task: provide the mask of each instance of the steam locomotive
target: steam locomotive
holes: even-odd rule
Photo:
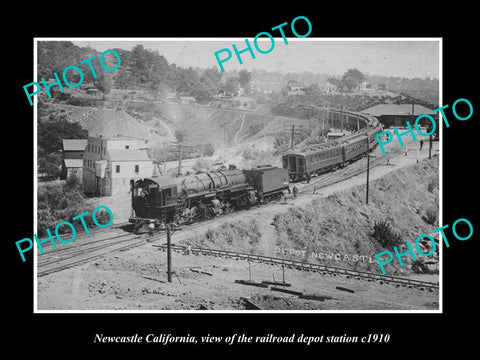
[[[199,220],[231,212],[238,208],[244,208],[281,198],[285,190],[289,190],[289,181],[288,170],[267,165],[245,170],[240,170],[233,167],[227,170],[221,170],[206,172],[180,178],[156,177],[140,179],[132,183],[132,215],[129,220],[134,226],[134,231],[142,232],[152,228],[161,228],[168,224],[187,224]]]

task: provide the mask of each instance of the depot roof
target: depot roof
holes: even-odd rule
[[[379,104],[361,111],[364,113],[375,116],[385,116],[383,115],[392,116],[410,116],[412,111],[412,104]],[[424,114],[432,115],[436,115],[432,110],[416,103],[414,106],[414,116],[418,116]]]

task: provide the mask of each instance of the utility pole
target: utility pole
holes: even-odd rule
[[[168,282],[172,283],[172,272],[171,253],[171,232],[170,225],[168,224],[166,225],[167,237],[167,276]]]
[[[286,132],[288,131],[291,135],[291,148],[293,151],[294,147],[294,136],[296,131],[297,135],[300,131],[304,131],[303,126],[304,125],[299,125],[289,124],[284,126],[284,131]]]
[[[330,115],[331,121],[330,127],[332,130],[333,126],[333,117],[334,113],[331,113],[331,117]],[[327,107],[327,119],[328,121],[328,117],[330,113],[329,111],[329,107]]]
[[[366,135],[367,141],[367,170],[366,189],[366,203],[368,206],[369,194],[369,166],[370,152],[370,148],[368,135]]]
[[[432,145],[433,145],[432,142],[432,135],[430,135],[429,138],[429,159],[431,159]]]
[[[179,145],[179,158],[178,171],[177,175],[180,176],[181,172],[182,162],[183,149],[183,145],[181,142]]]
[[[293,124],[292,123],[291,136],[291,149],[293,150],[294,132],[294,129],[295,125]]]
[[[167,236],[167,278],[168,282],[172,283],[172,272],[173,274],[172,267],[171,244],[171,236],[174,232],[178,230],[182,230],[182,228],[177,227],[174,229],[171,228],[171,224],[166,224],[165,228]]]
[[[343,86],[341,86],[341,131],[343,134]]]
[[[167,143],[168,142],[164,141],[164,169],[163,176],[167,175],[166,174],[167,168],[166,169],[167,155]]]

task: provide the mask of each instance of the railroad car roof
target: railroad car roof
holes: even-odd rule
[[[301,155],[303,156],[335,148],[338,146],[338,142],[328,142],[330,143],[325,143],[313,145],[297,150],[290,150],[284,155]]]
[[[349,139],[342,140],[342,143],[347,144],[351,144],[366,140],[366,134],[361,135],[363,136],[353,137]]]

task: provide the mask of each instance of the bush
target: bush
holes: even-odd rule
[[[213,156],[214,152],[215,152],[215,148],[213,144],[211,143],[205,143],[207,144],[203,145],[203,156]]]
[[[438,186],[437,180],[436,179],[432,179],[428,184],[427,188],[430,193],[433,193],[434,191]]]
[[[37,236],[44,237],[47,235],[46,230],[48,227],[53,235],[58,222],[67,221],[74,225],[77,231],[84,231],[82,222],[79,220],[74,221],[73,218],[88,211],[88,215],[83,218],[88,229],[97,227],[92,218],[92,214],[94,207],[88,204],[86,198],[81,190],[81,185],[78,178],[72,176],[63,185],[60,183],[47,184],[38,188],[37,202],[38,202],[37,220],[38,226]],[[109,223],[110,217],[107,211],[100,210],[96,212],[96,219],[101,224]],[[71,231],[68,226],[63,226],[58,229],[60,234]]]
[[[438,209],[434,208],[435,207],[431,207],[426,210],[425,216],[422,217],[422,218],[427,224],[431,225],[435,225],[437,221],[438,215]]]
[[[375,222],[373,227],[373,231],[372,236],[381,246],[385,248],[389,248],[400,244],[402,239],[400,235],[394,232],[387,220],[381,220],[383,221]]]

